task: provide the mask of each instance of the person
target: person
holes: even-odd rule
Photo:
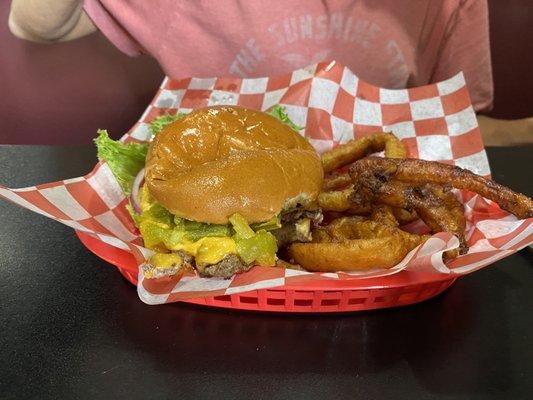
[[[76,39],[99,30],[120,50],[131,56],[147,53],[156,58],[167,75],[173,78],[223,76],[256,77],[282,73],[322,61],[335,59],[347,66],[362,79],[377,86],[389,88],[415,87],[447,79],[463,70],[474,108],[477,113],[490,111],[493,101],[493,90],[488,27],[487,0],[295,0],[291,1],[231,0],[178,1],[172,0],[118,2],[111,0],[13,0],[9,17],[9,28],[16,37],[33,41],[51,43]],[[477,115],[485,145],[509,145],[533,142],[533,118],[509,121]]]

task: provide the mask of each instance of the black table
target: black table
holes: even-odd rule
[[[426,399],[435,398],[486,399],[490,398],[517,399],[530,398],[533,393],[533,268],[533,254],[526,250],[460,280],[443,294],[422,304],[396,309],[341,315],[314,316],[267,314],[206,309],[184,304],[148,306],[140,301],[133,286],[122,278],[116,270],[87,251],[69,228],[0,200],[0,322],[0,398],[103,398],[326,399]],[[46,147],[0,146],[0,183],[14,188],[82,175],[91,169],[95,159],[93,147]],[[532,196],[533,184],[530,173],[532,148],[488,149],[495,179]]]

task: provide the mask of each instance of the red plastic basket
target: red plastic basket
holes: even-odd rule
[[[402,306],[420,302],[438,295],[450,286],[457,279],[444,275],[425,272],[404,271],[396,274],[376,279],[364,279],[353,281],[327,283],[304,289],[297,286],[284,286],[276,288],[255,290],[238,294],[183,300],[181,301],[206,306],[259,311],[313,313],[359,311]],[[138,268],[133,255],[126,251],[119,249],[81,232],[76,232],[82,243],[93,253],[108,262],[114,265],[125,278],[135,285],[137,284]]]

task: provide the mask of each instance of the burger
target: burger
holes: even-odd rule
[[[129,209],[136,223],[145,246],[154,252],[143,267],[146,278],[180,274],[194,269],[200,276],[229,278],[236,273],[247,271],[254,265],[273,266],[279,263],[278,252],[290,243],[311,241],[311,226],[322,219],[316,200],[324,177],[320,158],[308,141],[299,134],[282,108],[276,106],[271,114],[236,106],[214,106],[195,110],[186,115],[165,116],[156,120],[152,125],[155,135],[149,145],[134,143],[128,145],[112,141],[103,130],[96,141],[100,158],[106,161],[126,192],[131,195],[132,205]],[[136,154],[134,161],[128,151]]]

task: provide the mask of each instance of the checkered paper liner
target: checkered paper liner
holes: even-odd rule
[[[239,105],[266,111],[276,104],[284,105],[293,122],[306,128],[302,132],[319,152],[374,131],[392,131],[408,148],[408,157],[439,161],[467,168],[480,175],[488,176],[490,172],[479,129],[462,73],[440,83],[410,89],[394,90],[379,88],[361,80],[347,68],[333,61],[310,66],[282,76],[247,79],[225,78],[191,78],[179,80],[165,79],[155,97],[137,123],[121,140],[125,142],[150,140],[149,122],[158,115],[178,111],[185,112],[208,105],[225,104]],[[520,220],[500,209],[498,205],[475,194],[463,191],[456,194],[464,204],[467,220],[466,236],[470,247],[469,253],[446,264],[442,262],[442,253],[459,245],[457,238],[447,232],[433,235],[426,243],[411,251],[400,264],[388,270],[377,270],[360,273],[313,273],[288,269],[257,266],[228,280],[191,276],[145,279],[140,268],[138,292],[140,299],[149,304],[158,304],[194,298],[226,295],[287,285],[305,290],[327,281],[331,287],[343,280],[339,288],[346,288],[346,280],[361,284],[361,279],[378,278],[382,287],[387,287],[387,278],[403,270],[414,270],[456,276],[474,272],[533,243],[533,218]],[[0,186],[0,196],[30,210],[51,218],[115,247],[131,252],[140,267],[152,253],[142,246],[142,241],[125,207],[128,201],[107,165],[101,162],[87,176],[18,189],[11,189]]]

